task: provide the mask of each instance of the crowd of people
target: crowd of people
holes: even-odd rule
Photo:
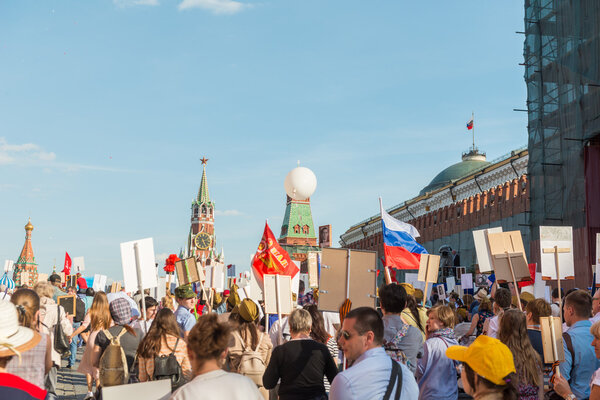
[[[490,293],[484,287],[472,295],[451,293],[446,300],[436,294],[425,300],[421,291],[406,283],[382,285],[379,289],[379,308],[357,307],[343,315],[319,310],[317,295],[301,285],[296,309],[280,318],[265,314],[262,302],[240,297],[235,286],[220,293],[213,293],[206,299],[189,285],[181,286],[161,299],[155,299],[146,294],[106,293],[83,286],[64,288],[59,275],[52,274],[47,282],[39,282],[32,288],[21,287],[12,292],[2,287],[3,298],[0,302],[0,399],[35,399],[56,398],[58,373],[64,359],[68,368],[75,368],[78,348],[85,347],[76,372],[85,375],[88,392],[85,399],[102,399],[102,388],[140,382],[167,380],[171,387],[173,400],[202,399],[279,399],[283,400],[422,399],[600,399],[600,290],[592,296],[587,290],[553,291],[553,303],[524,292],[519,297],[511,286],[493,284]],[[563,316],[562,335],[564,362],[545,363],[540,317]],[[75,296],[78,311],[69,314],[56,300],[67,293]]]

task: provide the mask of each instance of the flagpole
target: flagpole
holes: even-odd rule
[[[472,112],[472,125],[473,123],[472,129],[473,145],[473,152],[475,152],[475,147],[474,134],[475,130],[474,119],[474,112]]]

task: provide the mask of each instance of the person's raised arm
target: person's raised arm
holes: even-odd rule
[[[471,324],[469,330],[464,336],[468,337],[469,336],[473,335],[474,331],[475,333],[476,328],[479,318],[479,314],[475,314],[472,319]]]

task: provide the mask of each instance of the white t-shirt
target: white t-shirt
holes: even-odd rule
[[[600,386],[600,368],[596,370],[592,375],[590,383],[590,386],[595,386],[593,385]]]
[[[560,315],[560,307],[558,304],[554,303],[551,304],[551,308],[552,316],[555,317],[559,317]]]
[[[499,318],[496,314],[495,316],[491,318],[488,327],[487,336],[494,338],[497,338],[497,334],[499,329]]]
[[[11,299],[11,295],[5,292],[1,292],[0,295],[0,300],[10,301]]]
[[[216,399],[239,400],[263,400],[262,396],[258,390],[256,384],[247,377],[235,373],[231,373],[220,370],[216,370],[197,376],[191,381],[176,391],[170,398],[170,400],[212,400]]]

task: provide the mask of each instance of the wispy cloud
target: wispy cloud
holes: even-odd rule
[[[242,11],[250,6],[241,2],[232,0],[183,0],[178,6],[179,10],[184,10],[194,8],[199,8],[210,11],[215,14],[234,14]]]
[[[25,158],[30,161],[54,161],[56,158],[56,154],[52,152],[46,152],[38,145],[32,143],[18,144],[9,144],[4,137],[0,137],[0,165],[5,165],[17,163],[21,159]]]
[[[160,1],[156,0],[113,0],[113,2],[116,6],[121,7],[143,6],[158,6]]]
[[[215,210],[215,215],[218,216],[240,216],[244,214],[242,212],[238,210],[233,209],[231,210],[222,210],[224,211],[219,210]]]
[[[72,163],[57,161],[57,155],[53,152],[47,151],[39,145],[33,143],[17,144],[11,144],[7,142],[6,138],[0,136],[0,165],[14,165],[34,167],[43,167],[44,172],[49,173],[57,169],[64,172],[75,172],[85,170],[112,172],[135,172],[118,168],[102,166]]]

